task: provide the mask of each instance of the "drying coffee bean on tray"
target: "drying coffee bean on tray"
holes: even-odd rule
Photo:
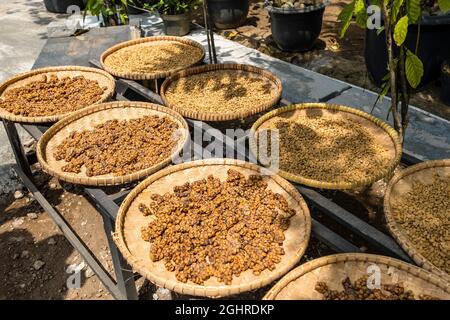
[[[170,104],[187,110],[199,112],[224,113],[239,113],[249,111],[274,99],[277,95],[277,91],[274,86],[270,81],[257,76],[251,72],[234,70],[216,70],[190,75],[174,81],[169,85],[165,93],[167,99]]]
[[[392,159],[388,157],[386,148],[377,142],[369,131],[360,124],[349,119],[332,119],[319,116],[310,115],[287,119],[275,116],[270,129],[278,129],[279,139],[280,169],[310,179],[335,183],[344,182],[353,183],[372,175],[381,169],[386,167]],[[259,130],[258,134],[265,134],[265,130]]]
[[[60,79],[55,75],[48,76],[43,75],[41,79],[32,82],[22,86],[8,90],[0,98],[0,107],[16,115],[31,117],[47,116],[63,114],[75,111],[93,104],[101,99],[104,91],[99,85],[97,81],[89,80],[82,76],[71,77],[64,77]]]
[[[106,57],[104,62],[106,66],[112,69],[116,72],[127,73],[156,73],[173,71],[179,69],[185,68],[194,64],[202,57],[203,51],[199,48],[179,42],[169,41],[159,41],[133,45],[122,48],[112,53]]]
[[[442,177],[436,174],[432,182],[426,184],[419,181],[414,181],[410,191],[398,197],[394,198],[392,205],[392,210],[394,219],[401,227],[401,229],[422,255],[434,265],[438,268],[450,274],[450,177]]]
[[[68,163],[61,168],[66,172],[80,173],[83,166],[87,176],[95,176],[107,174],[113,174],[118,176],[133,173],[150,167],[170,157],[178,142],[176,131],[179,125],[168,117],[152,115],[130,120],[111,120],[96,126],[90,130],[74,132],[62,141],[57,147],[54,156],[56,160],[63,160]]]
[[[329,289],[328,283],[322,282],[317,282],[315,288],[316,291],[323,295],[323,300],[438,300],[438,298],[427,295],[421,295],[417,296],[410,290],[404,288],[403,284],[399,283],[395,284],[383,285],[379,288],[369,289],[367,282],[367,276],[363,276],[352,283],[349,277],[346,277],[342,282],[343,291]]]
[[[172,193],[152,194],[150,203],[139,203],[139,209],[144,216],[152,215],[155,219],[151,221],[147,227],[142,228],[142,239],[151,242],[150,256],[152,261],[163,260],[167,270],[175,273],[177,279],[182,282],[192,281],[197,284],[202,284],[211,277],[215,277],[221,282],[231,284],[233,276],[238,276],[246,270],[252,270],[254,275],[259,275],[264,269],[274,270],[284,254],[283,243],[285,239],[284,232],[289,227],[290,219],[295,213],[284,197],[268,189],[267,184],[261,176],[252,175],[247,178],[240,172],[230,169],[227,173],[227,178],[224,182],[210,174],[207,178],[175,187]]]

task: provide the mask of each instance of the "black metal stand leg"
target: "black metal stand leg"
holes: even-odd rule
[[[137,290],[135,285],[134,274],[130,266],[126,262],[119,251],[114,242],[112,237],[112,233],[114,232],[113,224],[110,218],[102,214],[103,221],[106,234],[115,272],[117,285],[124,298],[127,300],[138,300],[138,295]]]
[[[16,126],[13,122],[7,120],[3,120],[3,122],[6,132],[16,160],[17,164],[24,173],[32,180],[32,173],[28,162],[22,145],[19,136]]]
[[[208,9],[208,5],[207,0],[203,1],[203,9],[205,24],[205,29],[207,37],[209,56],[210,63],[212,63],[216,64],[217,62],[217,57],[215,47],[214,38],[214,34],[211,21],[210,20]]]

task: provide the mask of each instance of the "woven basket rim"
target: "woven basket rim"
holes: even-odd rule
[[[164,105],[175,110],[185,117],[203,121],[225,121],[241,119],[260,113],[274,106],[280,101],[282,92],[282,83],[280,79],[272,73],[264,69],[252,65],[228,63],[221,64],[210,64],[186,69],[167,78],[162,84],[160,92]],[[221,71],[219,70],[241,71],[250,72],[259,76],[259,77],[271,82],[276,86],[276,95],[270,100],[249,110],[231,113],[209,112],[192,111],[182,107],[177,106],[171,103],[167,97],[166,92],[171,83],[181,78],[185,78],[197,74],[216,71]]]
[[[448,274],[434,265],[417,250],[414,244],[407,236],[400,225],[396,221],[393,215],[391,204],[392,194],[393,189],[398,182],[408,176],[413,175],[423,170],[440,167],[450,167],[450,159],[443,159],[439,160],[432,160],[423,162],[409,167],[396,174],[390,181],[387,187],[384,202],[384,212],[388,228],[393,237],[395,238],[402,248],[415,263],[427,270],[432,272],[441,277],[446,278],[450,283],[450,274]]]
[[[263,300],[275,300],[277,296],[286,286],[300,278],[304,275],[314,270],[327,265],[345,262],[359,262],[380,263],[397,268],[422,280],[424,280],[438,287],[450,295],[450,283],[428,271],[394,258],[380,255],[363,253],[342,253],[340,254],[335,254],[318,258],[303,264],[292,270],[286,275],[269,290],[263,298]]]
[[[253,125],[250,131],[249,138],[249,144],[251,152],[257,157],[257,150],[256,133],[261,125],[268,120],[283,113],[296,110],[311,109],[322,109],[348,113],[361,117],[373,123],[385,131],[390,138],[395,148],[395,157],[385,169],[363,179],[351,183],[347,182],[326,182],[308,178],[279,169],[278,174],[290,181],[302,184],[306,186],[322,189],[332,189],[337,190],[344,189],[352,189],[367,186],[391,174],[400,162],[402,153],[402,146],[397,133],[394,129],[385,122],[363,111],[350,107],[341,105],[326,103],[303,103],[299,104],[294,104],[279,108],[268,113],[259,118]]]
[[[174,73],[189,67],[199,64],[204,60],[205,56],[205,50],[203,46],[198,42],[194,40],[186,38],[174,36],[150,36],[152,37],[147,37],[130,40],[117,44],[109,48],[102,53],[100,57],[100,63],[103,69],[111,74],[116,77],[133,80],[149,80],[165,78],[173,74]],[[148,42],[154,42],[157,41],[176,41],[188,45],[192,46],[201,50],[202,54],[200,58],[194,63],[181,68],[179,68],[165,72],[151,72],[147,73],[129,72],[118,72],[111,68],[107,66],[104,62],[107,57],[111,54],[123,48],[132,46],[137,45]]]
[[[96,104],[102,103],[108,100],[113,96],[115,89],[115,80],[109,73],[103,70],[96,68],[80,66],[56,66],[52,67],[48,67],[40,68],[18,74],[6,80],[0,84],[0,97],[6,89],[11,85],[17,82],[36,75],[43,74],[49,74],[57,72],[70,71],[77,71],[83,73],[97,73],[108,79],[108,83],[106,93],[103,98],[102,98],[93,104],[72,112],[57,115],[33,117],[28,117],[14,114],[9,112],[4,109],[0,108],[0,118],[15,122],[24,123],[49,123],[58,121],[67,116]]]
[[[105,103],[95,105],[77,112],[61,120],[48,129],[39,140],[36,149],[38,161],[41,165],[43,170],[49,174],[59,179],[70,183],[93,186],[105,186],[120,185],[139,180],[161,169],[171,163],[172,156],[180,152],[188,141],[188,124],[178,113],[163,106],[156,104],[144,102],[124,101],[118,101]],[[66,126],[82,118],[87,117],[100,111],[106,110],[115,108],[144,108],[153,110],[164,113],[175,120],[182,125],[182,130],[183,134],[182,141],[174,152],[170,156],[148,168],[144,169],[128,174],[122,176],[106,177],[82,177],[72,173],[68,173],[56,170],[46,161],[46,148],[50,140],[61,130]]]
[[[260,280],[244,284],[212,286],[208,287],[191,283],[183,283],[178,280],[174,281],[154,275],[151,271],[147,269],[144,262],[131,254],[124,239],[123,232],[125,217],[130,206],[136,197],[155,181],[172,173],[199,166],[222,165],[228,165],[261,171],[262,167],[251,163],[239,160],[226,158],[218,159],[212,159],[200,160],[188,162],[168,167],[155,173],[143,181],[132,190],[122,203],[119,209],[116,221],[115,228],[114,241],[124,257],[134,270],[138,272],[152,282],[157,285],[182,294],[187,294],[197,296],[216,298],[237,294],[262,287],[269,284],[287,273],[301,258],[306,250],[310,238],[312,222],[308,206],[302,196],[294,186],[280,176],[275,175],[270,177],[292,197],[299,203],[299,207],[304,219],[304,231],[303,240],[295,253],[291,256],[286,268],[281,269],[279,268],[271,272],[269,277],[264,277],[260,276]]]

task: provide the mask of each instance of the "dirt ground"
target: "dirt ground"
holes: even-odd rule
[[[83,260],[67,241],[51,219],[25,189],[15,194],[11,194],[0,199],[0,299],[112,299],[110,295],[90,269],[85,266],[82,273],[81,289],[67,289],[66,282],[70,274],[66,270],[71,267],[82,266]],[[252,1],[251,10],[246,24],[235,30],[220,31],[220,33],[230,39],[287,61],[369,89],[376,90],[367,77],[363,56],[364,36],[363,31],[352,25],[345,39],[338,39],[337,34],[339,27],[336,18],[341,9],[349,0],[333,1],[326,9],[321,36],[313,50],[303,53],[284,53],[277,49],[270,36],[270,26],[267,12],[262,8],[262,2]],[[98,257],[107,270],[112,271],[112,264],[105,235],[98,230],[103,230],[101,216],[84,197],[80,188],[69,185],[62,186],[55,180],[44,174],[37,168],[35,178],[40,188],[53,204],[64,216]],[[450,108],[441,105],[437,98],[439,90],[434,84],[414,95],[411,103],[450,119]],[[325,244],[312,239],[307,252],[302,261],[333,253]],[[154,296],[155,288],[140,280],[140,291],[142,299],[163,299],[165,294]],[[255,292],[237,297],[251,299],[260,298],[268,288],[264,288]],[[377,212],[362,206],[360,210],[365,219],[370,214],[377,216]],[[187,298],[175,294],[172,298]]]

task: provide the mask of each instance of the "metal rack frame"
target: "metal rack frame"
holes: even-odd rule
[[[115,299],[138,299],[138,294],[134,282],[137,277],[123,258],[112,238],[115,220],[120,204],[132,188],[108,195],[103,188],[83,187],[84,194],[95,206],[102,217],[104,230],[106,234],[114,268],[114,276],[109,273],[101,264],[95,255],[59,212],[49,203],[34,182],[30,166],[37,161],[34,154],[25,154],[15,124],[7,120],[3,120],[6,131],[15,156],[16,162],[14,169],[26,187],[42,207],[51,217],[72,245],[89,265]],[[315,209],[348,231],[359,236],[375,248],[387,255],[411,262],[411,260],[392,238],[364,221],[326,197],[317,190],[294,184],[303,196],[310,207]],[[360,252],[360,248],[315,219],[313,213],[312,235],[335,251],[340,252]],[[117,79],[116,100],[128,100],[127,95],[131,94],[141,100],[159,104],[163,104],[160,96],[137,82],[123,79]],[[37,141],[49,127],[44,125],[17,124],[26,130]],[[402,161],[409,164],[420,161],[410,154],[406,154]],[[198,130],[196,123],[201,123],[203,128],[211,127],[203,122],[188,120],[190,128]],[[89,61],[93,66],[100,67],[99,61]],[[287,101],[282,101],[281,105],[290,103]]]

